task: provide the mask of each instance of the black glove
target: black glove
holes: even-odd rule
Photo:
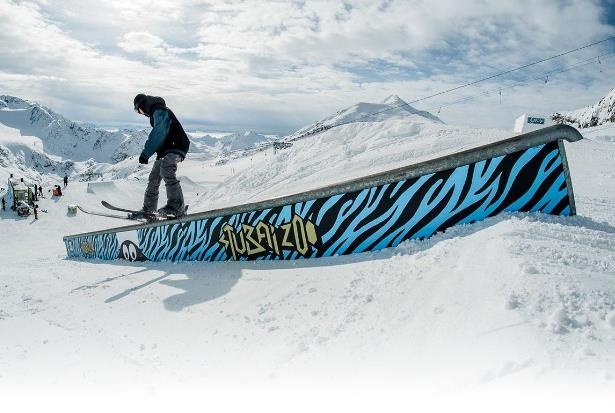
[[[148,157],[147,157],[142,154],[141,154],[138,161],[140,165],[141,164],[148,164]]]

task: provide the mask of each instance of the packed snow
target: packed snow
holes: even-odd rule
[[[0,213],[4,246],[0,251],[2,273],[0,295],[0,387],[15,400],[32,394],[93,396],[103,392],[111,397],[198,395],[208,392],[233,395],[234,390],[343,391],[361,394],[394,394],[405,398],[462,394],[556,394],[558,399],[591,393],[603,397],[615,389],[615,126],[583,129],[584,141],[566,145],[579,215],[570,218],[526,213],[503,214],[476,224],[457,226],[423,241],[408,241],[396,248],[349,256],[287,262],[145,263],[67,260],[61,236],[126,224],[121,220],[65,212],[70,203],[101,210],[100,200],[124,206],[140,206],[148,167],[138,167],[133,157],[114,164],[91,163],[98,174],[93,182],[71,180],[62,197],[48,197],[40,201],[41,219],[19,218],[10,211]],[[187,200],[193,212],[294,193],[444,155],[510,137],[512,132],[445,125],[431,115],[393,113],[332,128],[295,142],[284,150],[265,149],[219,164],[200,153],[192,154],[178,167]],[[0,131],[1,144],[34,148],[41,143],[5,124]],[[58,173],[27,175],[48,187],[58,182]],[[4,180],[9,170],[2,163],[0,178]]]

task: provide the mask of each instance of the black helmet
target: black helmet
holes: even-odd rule
[[[135,111],[138,111],[140,105],[146,100],[147,96],[144,94],[137,94],[134,99],[134,103],[133,101]]]
[[[152,108],[155,106],[162,106],[166,107],[166,103],[164,99],[160,97],[155,96],[151,96],[143,94],[138,94],[134,99],[134,110],[137,111],[140,109],[148,116],[151,116],[152,112]]]

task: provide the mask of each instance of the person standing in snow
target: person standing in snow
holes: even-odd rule
[[[4,196],[1,201],[2,206],[2,210],[5,211],[6,202],[5,201]]]
[[[182,189],[176,175],[178,164],[184,160],[189,149],[190,143],[188,137],[181,124],[162,98],[143,94],[138,94],[134,99],[134,110],[138,113],[148,117],[152,128],[139,159],[139,164],[147,164],[150,157],[156,152],[157,157],[149,176],[142,209],[134,217],[152,214],[157,209],[159,194],[159,188],[161,181],[165,181],[167,204],[163,207],[157,210],[158,214],[179,217],[185,215],[185,207]]]
[[[66,174],[63,179],[64,187],[65,188],[67,187],[68,181],[68,177]]]

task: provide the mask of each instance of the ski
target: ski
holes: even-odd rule
[[[134,210],[117,207],[103,200],[101,203],[104,207],[109,209],[112,210],[130,213],[135,213],[139,211],[135,210]]]
[[[77,208],[83,212],[90,215],[104,216],[105,217],[122,219],[135,221],[135,220],[144,222],[148,222],[146,220],[142,220],[130,218],[127,214],[125,215],[114,214],[102,212],[88,210],[78,205],[77,204]]]

